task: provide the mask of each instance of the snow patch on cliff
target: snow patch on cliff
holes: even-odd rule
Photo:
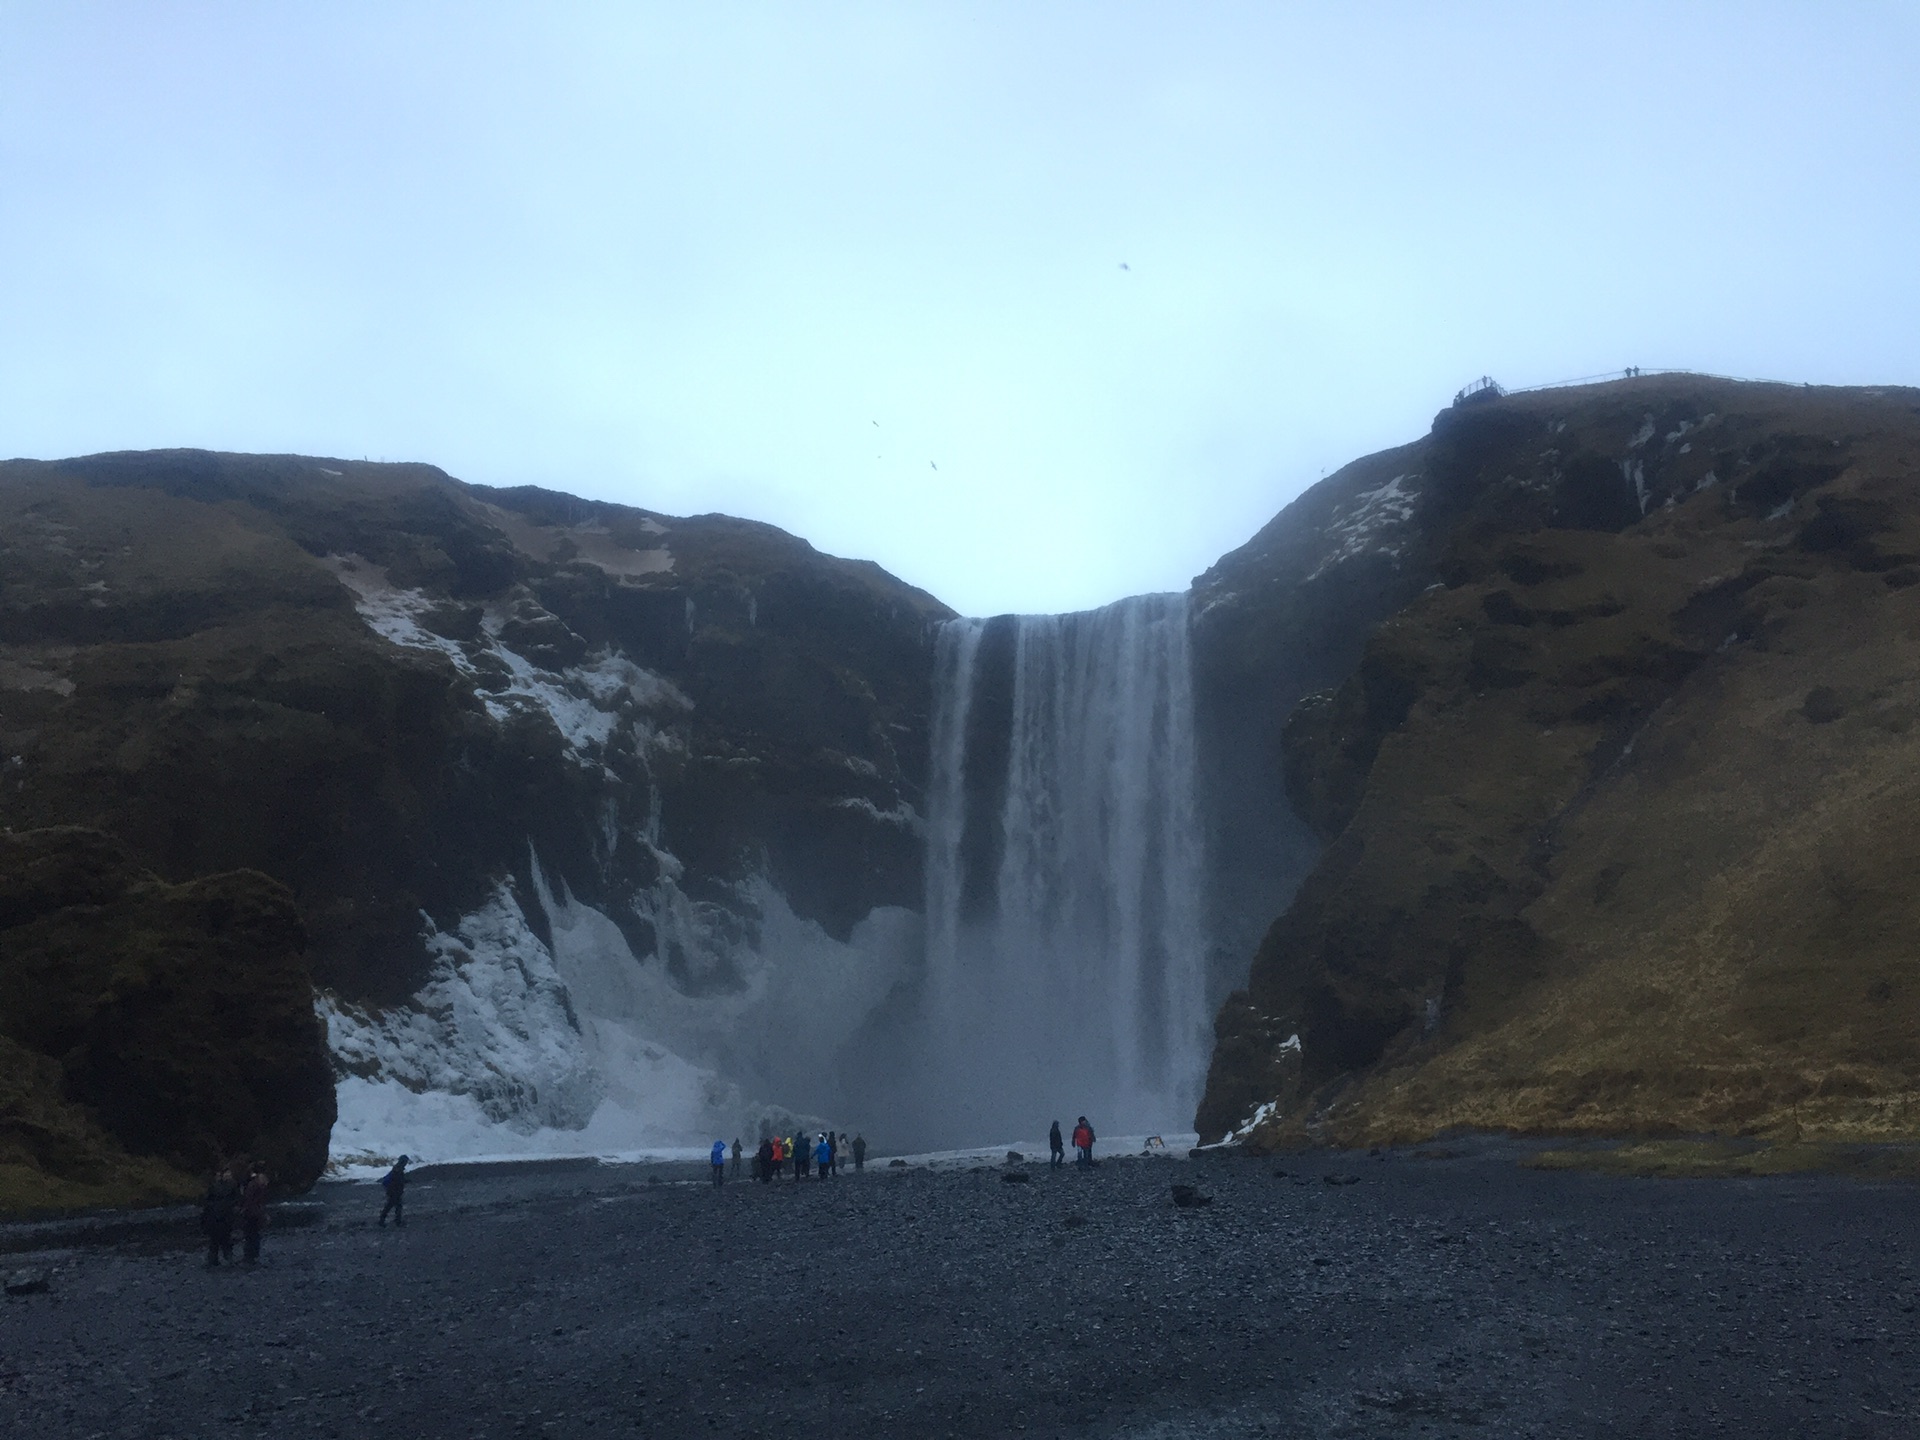
[[[494,719],[507,720],[518,706],[530,706],[547,714],[577,757],[589,745],[604,746],[622,721],[621,706],[629,700],[637,711],[689,710],[693,703],[668,679],[639,667],[616,652],[605,652],[584,664],[556,673],[540,669],[509,648],[497,648],[511,675],[507,690],[481,697]],[[664,737],[650,723],[635,721],[637,736],[643,750],[663,743]]]
[[[396,587],[388,579],[384,567],[377,566],[356,555],[328,555],[322,563],[353,593],[356,609],[371,630],[395,644],[442,653],[467,675],[475,672],[473,664],[457,642],[434,633],[419,624],[420,617],[436,608],[437,603],[419,590]]]
[[[663,733],[648,717],[692,708],[692,701],[667,678],[642,668],[615,651],[605,649],[582,664],[556,672],[543,669],[498,640],[503,618],[497,614],[484,617],[481,648],[496,656],[508,675],[502,691],[475,690],[492,718],[503,722],[525,707],[549,716],[580,763],[591,763],[585,748],[604,746],[624,721],[630,721],[642,752],[677,743],[676,738]],[[356,609],[371,630],[395,644],[444,654],[467,676],[479,673],[466,645],[434,633],[420,622],[441,604],[420,590],[393,586],[384,569],[356,556],[332,555],[324,563],[354,596]]]
[[[888,809],[882,810],[865,797],[843,797],[832,802],[835,807],[855,810],[880,823],[896,825],[916,834],[925,832],[925,820],[910,806],[903,801]]]
[[[1329,552],[1308,578],[1309,582],[1353,557],[1372,551],[1398,557],[1401,545],[1386,543],[1391,533],[1411,520],[1417,500],[1419,475],[1410,473],[1395,476],[1385,484],[1355,496],[1335,514],[1323,533]]]

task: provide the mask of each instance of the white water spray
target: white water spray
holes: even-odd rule
[[[1179,594],[1136,597],[1090,613],[948,623],[939,636],[929,798],[927,881],[926,1064],[933,1082],[922,1099],[923,1126],[956,1140],[1031,1133],[1051,1118],[1087,1114],[1110,1133],[1187,1129],[1195,1110],[1206,1057],[1206,949],[1201,899],[1203,881],[1186,600]],[[984,684],[983,670],[1011,666],[1011,686]],[[1012,626],[1011,647],[983,644],[996,626]]]

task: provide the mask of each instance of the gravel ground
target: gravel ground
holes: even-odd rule
[[[245,1435],[1076,1436],[1920,1436],[1915,1188],[1817,1177],[1702,1181],[1636,1180],[1523,1170],[1512,1147],[1482,1143],[1461,1154],[1108,1161],[1090,1173],[1028,1164],[1021,1184],[993,1170],[869,1169],[831,1182],[706,1185],[693,1167],[590,1167],[424,1174],[409,1191],[406,1230],[376,1229],[377,1187],[333,1185],[271,1232],[259,1268],[200,1269],[188,1216],[93,1232],[0,1230],[9,1269],[48,1272],[49,1291],[0,1301],[0,1433],[40,1437]],[[1195,1185],[1213,1204],[1181,1210],[1169,1199],[1171,1184]]]

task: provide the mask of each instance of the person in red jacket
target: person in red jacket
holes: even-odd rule
[[[1079,1153],[1076,1163],[1080,1165],[1089,1165],[1093,1164],[1092,1151],[1096,1136],[1085,1115],[1079,1117],[1072,1134],[1072,1142]]]

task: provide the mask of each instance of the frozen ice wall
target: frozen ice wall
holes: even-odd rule
[[[1203,865],[1185,596],[1140,596],[1085,614],[951,621],[939,636],[926,866],[927,952],[920,1021],[925,1031],[914,1086],[917,1131],[928,1143],[980,1143],[1086,1113],[1108,1132],[1183,1131],[1191,1124],[1206,1059],[1206,948],[1202,910]]]

